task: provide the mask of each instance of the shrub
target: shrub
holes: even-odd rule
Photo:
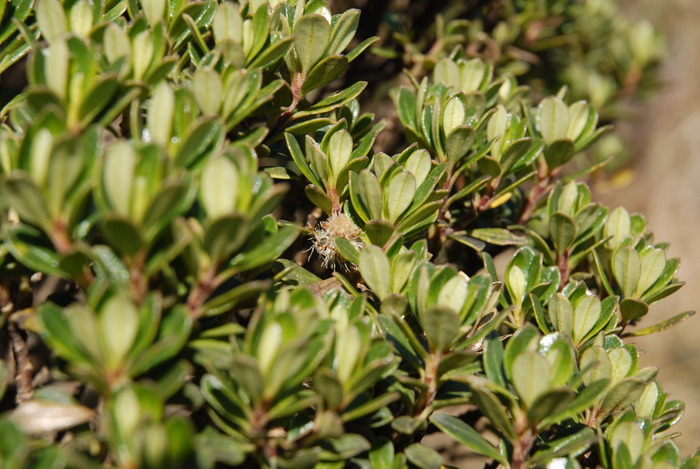
[[[0,364],[0,460],[5,468],[315,467],[438,468],[444,456],[422,442],[426,434],[440,433],[482,457],[490,467],[694,467],[700,453],[683,461],[669,431],[681,416],[684,405],[663,393],[654,368],[638,368],[638,350],[626,339],[670,328],[693,313],[682,313],[656,325],[638,327],[650,307],[683,286],[674,276],[680,261],[667,258],[664,244],[654,242],[641,215],[596,204],[581,177],[601,165],[584,153],[606,130],[587,98],[606,109],[606,122],[620,116],[615,104],[631,82],[652,71],[658,39],[648,27],[619,21],[607,2],[494,2],[480,11],[485,21],[464,22],[475,11],[451,6],[432,30],[416,42],[386,13],[395,34],[373,50],[410,69],[405,77],[386,71],[402,137],[359,108],[367,82],[351,79],[368,65],[352,68],[379,38],[355,39],[361,11],[349,8],[333,16],[324,1],[45,0],[12,0],[1,7],[0,72],[16,71],[26,55],[26,84],[0,110],[2,360]],[[638,35],[628,67],[605,59],[627,58],[622,41],[602,50],[577,46],[579,56],[553,45],[566,32],[569,47],[589,44],[579,16],[610,33]],[[582,68],[609,83],[602,98],[596,80],[570,80],[570,91],[559,86]],[[386,88],[373,83],[368,93],[373,101]],[[389,134],[386,148],[377,138]]]

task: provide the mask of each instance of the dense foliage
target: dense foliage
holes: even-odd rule
[[[402,12],[400,2],[371,2],[366,12],[322,1],[11,0],[0,5],[0,79],[9,84],[0,113],[0,345],[0,465],[5,468],[106,467],[437,468],[450,463],[423,438],[438,432],[479,456],[488,467],[691,468],[700,457],[681,458],[671,430],[684,408],[662,391],[654,368],[639,368],[637,349],[627,339],[672,327],[693,313],[681,313],[657,325],[642,324],[650,306],[683,286],[675,277],[679,260],[666,258],[666,245],[654,242],[642,216],[595,203],[581,178],[605,163],[591,149],[608,128],[598,124],[619,119],[623,101],[645,91],[662,48],[650,25],[625,21],[610,1],[413,2]],[[360,110],[366,106],[388,117],[384,121]]]

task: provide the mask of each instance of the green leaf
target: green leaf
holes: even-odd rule
[[[3,182],[4,194],[8,202],[10,207],[16,210],[22,220],[34,225],[49,233],[52,231],[52,224],[47,205],[40,190],[34,182],[25,174],[16,170],[12,175],[7,176]]]
[[[332,214],[333,211],[332,202],[328,197],[324,191],[313,185],[309,184],[310,185],[305,186],[304,191],[308,199],[315,205],[320,208],[328,215]]]
[[[191,202],[190,191],[190,187],[185,182],[175,181],[164,183],[160,190],[152,200],[143,218],[143,223],[146,230],[145,238],[150,241],[154,239],[161,231],[164,228],[171,223],[174,217],[188,209]]]
[[[357,190],[362,207],[366,209],[368,217],[367,222],[371,219],[381,219],[384,206],[382,194],[382,189],[379,181],[374,174],[367,170],[362,170],[357,179]]]
[[[38,308],[38,314],[43,326],[45,333],[45,338],[55,352],[60,356],[72,362],[77,363],[89,362],[90,358],[86,354],[79,340],[76,336],[64,311],[53,303],[47,302],[41,304]]]
[[[571,334],[574,343],[579,344],[594,328],[601,316],[602,310],[601,301],[596,297],[587,295],[579,300],[573,313],[573,329]]]
[[[631,247],[626,246],[615,251],[612,257],[612,267],[613,273],[625,297],[631,297],[637,288],[641,274],[641,259],[638,252]]]
[[[603,380],[610,380],[612,377],[612,364],[608,355],[604,349],[597,344],[586,349],[580,357],[580,368],[583,373],[583,381],[587,386],[596,381]]]
[[[331,54],[338,54],[342,53],[352,40],[358,28],[360,17],[360,10],[356,9],[350,9],[343,12],[339,19],[333,25],[330,43],[328,49]]]
[[[623,379],[614,385],[607,393],[601,404],[601,412],[606,414],[622,410],[633,403],[641,396],[646,386],[644,380],[638,378],[631,377]]]
[[[585,427],[575,433],[552,441],[548,441],[545,448],[537,451],[529,460],[534,464],[551,462],[554,459],[578,454],[587,449],[598,440],[598,436],[592,428]]]
[[[624,321],[628,321],[637,319],[641,318],[647,314],[649,310],[649,306],[643,301],[632,298],[625,298],[619,304],[621,316]]]
[[[459,315],[451,308],[438,305],[433,305],[419,317],[425,333],[431,352],[436,352],[440,353],[448,350],[459,333],[460,323]]]
[[[533,403],[528,412],[528,421],[532,424],[536,424],[547,418],[555,418],[561,412],[566,410],[575,397],[574,391],[567,387],[561,387],[548,390],[539,396]]]
[[[404,452],[409,462],[416,467],[420,469],[439,469],[442,464],[442,456],[433,449],[418,443],[414,443],[406,448]]]
[[[549,145],[558,140],[567,138],[567,132],[569,125],[569,107],[560,99],[553,96],[549,96],[541,101],[537,109],[536,118],[536,123],[545,143]]]
[[[239,272],[251,270],[270,263],[279,257],[294,241],[298,235],[298,228],[294,226],[284,226],[275,233],[268,237],[258,244],[250,249],[235,256],[229,265]]]
[[[516,358],[528,350],[535,350],[539,339],[539,335],[536,328],[530,324],[526,324],[523,328],[519,329],[510,339],[505,347],[504,356],[504,368],[508,377],[512,380],[514,371],[514,363]]]
[[[214,219],[231,214],[237,208],[238,188],[238,171],[233,163],[227,157],[218,157],[208,160],[202,171],[200,186],[200,200],[209,218]]]
[[[360,254],[355,246],[349,241],[345,238],[341,237],[336,237],[334,241],[336,249],[341,256],[353,264],[358,265],[359,263]]]
[[[621,336],[625,337],[632,337],[648,335],[666,330],[679,324],[695,314],[695,311],[686,311],[670,318],[657,324],[643,328],[634,331],[626,332]]]
[[[14,258],[24,265],[36,271],[58,276],[61,278],[70,278],[70,275],[60,267],[60,258],[53,248],[53,246],[47,248],[45,238],[41,235],[39,231],[29,225],[21,224],[6,230],[5,245]]]
[[[600,401],[604,394],[605,389],[609,383],[609,379],[602,379],[597,381],[593,381],[581,390],[574,400],[570,402],[566,409],[557,415],[549,416],[539,424],[543,428],[558,423],[569,418],[574,418],[588,410],[593,406]]]
[[[549,225],[551,238],[554,244],[557,254],[562,255],[571,247],[576,237],[576,226],[574,220],[569,216],[561,212],[556,211],[550,217],[550,221]]]
[[[129,300],[123,296],[118,295],[109,299],[100,310],[99,322],[100,326],[102,339],[101,343],[104,347],[105,364],[110,370],[118,369],[135,341],[138,330],[139,315],[136,306]]]
[[[346,104],[357,97],[364,89],[367,85],[368,82],[360,81],[342,90],[332,94],[324,99],[301,111],[294,113],[291,119],[296,119],[312,115],[326,113],[338,108]]]
[[[431,422],[443,432],[459,443],[473,451],[506,465],[508,460],[494,446],[472,427],[456,417],[442,413],[435,413],[430,418]]]
[[[472,390],[474,402],[494,426],[497,429],[510,441],[517,441],[517,436],[513,424],[513,420],[508,416],[504,407],[494,394],[482,385],[472,385]]]
[[[360,55],[369,47],[376,42],[381,41],[379,37],[375,36],[368,38],[363,41],[352,49],[352,50],[345,55],[350,63]]]
[[[470,231],[469,235],[474,238],[484,241],[488,243],[500,246],[521,246],[527,244],[527,237],[519,236],[513,232],[504,228],[478,228]]]
[[[202,307],[206,316],[212,316],[224,313],[230,310],[238,304],[246,300],[257,297],[271,286],[271,282],[267,280],[259,280],[255,281],[249,281],[234,287],[214,297],[206,302]]]
[[[504,387],[506,386],[506,380],[503,365],[503,345],[499,336],[497,333],[490,333],[484,344],[483,361],[483,366],[487,377],[492,381],[498,385]]]
[[[391,268],[388,257],[380,247],[373,245],[368,245],[360,252],[358,266],[361,274],[368,286],[380,300],[384,299],[390,293]]]
[[[349,433],[337,438],[327,440],[328,447],[332,452],[325,451],[322,454],[324,460],[330,460],[345,461],[361,453],[370,449],[371,445],[365,438],[358,434]]]
[[[208,68],[199,68],[194,74],[192,84],[195,98],[204,115],[216,115],[221,107],[223,92],[223,84],[219,75],[216,71]]]
[[[60,1],[56,0],[42,0],[37,3],[36,12],[37,22],[44,38],[50,43],[54,43],[64,37],[67,32],[67,20],[64,8]]]
[[[129,256],[133,256],[142,249],[144,244],[143,237],[137,227],[130,221],[124,218],[117,216],[108,216],[102,223],[103,233],[107,241],[122,254]]]
[[[383,437],[374,440],[368,457],[372,468],[377,469],[392,469],[395,454],[394,447],[391,441]]]
[[[208,226],[204,235],[203,244],[213,262],[217,263],[226,259],[234,252],[240,248],[247,238],[250,229],[250,225],[245,218],[239,215],[227,215],[218,218]]]
[[[259,369],[258,364],[255,358],[244,354],[239,353],[233,356],[232,366],[236,368],[235,380],[239,383],[250,399],[254,402],[258,402],[263,394],[264,388],[263,377]]]
[[[557,168],[567,163],[575,154],[575,148],[574,143],[569,140],[557,140],[546,146],[544,151],[545,159],[550,170]]]
[[[451,130],[446,139],[445,150],[448,160],[453,166],[467,154],[474,143],[476,136],[476,134],[473,128],[468,126],[460,125]]]
[[[513,362],[512,375],[512,381],[515,388],[527,407],[531,409],[537,398],[541,396],[550,387],[551,371],[550,366],[546,359],[537,352],[529,351],[525,351],[518,355]]]
[[[392,223],[396,223],[399,218],[412,203],[416,192],[416,182],[415,177],[410,172],[403,171],[395,174],[384,189],[384,200],[383,213],[386,219]]]
[[[666,266],[666,257],[663,250],[657,248],[649,247],[643,250],[640,254],[641,266],[641,271],[637,286],[632,296],[639,298],[657,281],[664,271]]]
[[[325,58],[313,67],[304,81],[301,90],[302,96],[315,89],[320,88],[332,82],[344,74],[348,65],[348,60],[345,56],[337,55],[333,55]]]
[[[294,42],[302,75],[306,76],[315,64],[321,59],[329,44],[331,35],[330,25],[324,17],[314,14],[302,16],[294,27]]]

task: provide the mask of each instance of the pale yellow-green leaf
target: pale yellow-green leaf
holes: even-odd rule
[[[460,84],[461,90],[465,93],[475,92],[480,90],[481,86],[489,72],[489,65],[479,59],[472,59],[459,65],[460,73]]]
[[[509,115],[505,108],[501,105],[498,105],[495,113],[491,115],[487,124],[487,137],[489,141],[496,140],[491,149],[491,154],[496,160],[500,160],[503,147],[507,142],[505,138],[505,135],[509,125]]]
[[[459,91],[461,83],[460,72],[458,65],[454,61],[447,59],[442,59],[436,65],[433,72],[433,81],[437,83],[442,83]]]
[[[663,250],[656,248],[646,248],[640,253],[641,263],[641,271],[637,287],[633,295],[636,297],[641,297],[646,291],[650,287],[655,283],[664,271],[666,264],[666,258]]]
[[[609,357],[612,365],[611,372],[612,370],[611,378],[613,383],[619,381],[627,376],[631,369],[633,362],[632,358],[628,350],[623,347],[619,347],[607,351]]]
[[[372,245],[367,245],[360,253],[359,262],[358,266],[361,274],[367,285],[375,294],[380,300],[386,297],[390,293],[391,273],[391,268],[388,257],[380,247]]]
[[[104,31],[104,53],[107,59],[111,63],[122,57],[129,57],[131,53],[131,45],[127,34],[123,29],[112,23],[107,25]]]
[[[574,343],[579,343],[592,329],[600,317],[602,309],[600,300],[596,297],[587,295],[580,299],[574,311],[574,321],[572,335]]]
[[[30,153],[30,173],[32,178],[37,185],[41,187],[45,184],[48,171],[51,152],[53,144],[53,138],[51,132],[46,128],[41,128],[35,136],[32,142]]]
[[[237,7],[231,3],[226,2],[220,4],[217,8],[213,21],[212,27],[215,40],[217,44],[223,41],[233,41],[238,43],[242,43],[243,33],[243,19]]]
[[[589,104],[584,101],[579,101],[569,106],[569,124],[565,136],[570,140],[575,141],[579,138],[589,122],[591,112],[594,112]]]
[[[468,289],[467,284],[468,280],[463,272],[459,272],[458,274],[447,281],[438,294],[437,304],[448,307],[453,311],[458,314],[460,313],[467,299]]]
[[[58,96],[63,100],[66,100],[68,88],[69,61],[70,57],[69,51],[65,41],[58,39],[52,42],[43,52],[45,55],[45,61],[46,79],[48,87]]]
[[[343,383],[349,382],[362,349],[362,337],[356,325],[349,325],[342,334],[336,337],[336,361],[335,366],[338,378]]]
[[[69,17],[71,31],[82,37],[86,37],[88,36],[93,25],[92,6],[85,1],[81,0],[73,5],[70,10]]]
[[[193,89],[196,101],[205,115],[213,115],[217,114],[221,106],[223,93],[223,85],[220,77],[218,73],[212,69],[208,68],[200,68],[195,73],[193,79]]]
[[[635,421],[626,421],[618,424],[610,437],[610,444],[614,451],[616,451],[619,445],[624,443],[629,451],[632,461],[636,461],[642,455],[645,444],[645,435],[640,423]]]
[[[141,407],[137,395],[131,387],[125,387],[117,394],[114,400],[114,416],[116,420],[116,424],[118,429],[122,435],[129,435],[135,432],[141,420]]]
[[[221,216],[234,212],[237,206],[238,190],[238,172],[235,166],[231,161],[224,157],[217,157],[209,160],[203,169],[200,184],[200,196],[201,202],[207,214],[208,218],[215,219]]]
[[[124,359],[127,355],[138,333],[139,319],[139,315],[136,306],[124,296],[114,296],[108,300],[101,310],[99,318],[103,348],[104,346],[105,363],[108,369],[117,369],[122,366]]]
[[[541,394],[548,389],[550,385],[551,373],[550,365],[544,357],[538,353],[533,351],[525,351],[517,356],[513,362],[512,377],[513,385],[527,407],[530,407]]]
[[[273,366],[274,361],[278,354],[282,343],[282,326],[277,322],[273,321],[266,325],[260,340],[259,346],[257,350],[257,356],[261,372],[264,376],[268,376]]]
[[[166,4],[166,0],[140,0],[144,12],[149,25],[153,28],[156,24],[160,23],[163,18],[165,11]]]
[[[67,32],[67,20],[64,8],[59,0],[39,0],[36,7],[36,16],[42,35],[50,44],[63,39]]]
[[[173,91],[166,82],[162,82],[154,91],[149,108],[147,128],[153,141],[161,145],[166,146],[170,143],[175,102],[175,97]]]
[[[95,411],[87,407],[81,405],[37,399],[22,402],[13,410],[8,415],[9,419],[17,424],[24,433],[35,435],[47,434],[65,430],[75,426],[89,422],[95,417]]]
[[[560,293],[556,293],[551,299],[548,308],[550,320],[555,330],[571,335],[574,324],[574,311],[568,299]]]
[[[413,201],[416,189],[416,178],[410,173],[404,171],[395,174],[392,178],[388,185],[384,190],[384,208],[386,219],[392,223],[396,222],[406,209],[410,206]]]
[[[641,275],[641,260],[638,252],[631,247],[625,246],[614,252],[612,259],[612,268],[614,276],[621,288],[624,297],[632,297],[637,288],[638,283]]]
[[[656,381],[648,383],[642,394],[634,404],[635,412],[636,416],[651,418],[655,410],[659,394],[659,387]]]
[[[150,31],[143,31],[134,38],[132,46],[132,50],[139,52],[132,56],[132,64],[134,73],[134,77],[137,81],[143,79],[151,64],[154,53],[154,46]]]
[[[335,178],[350,160],[351,155],[353,148],[353,140],[349,132],[343,129],[341,129],[332,135],[329,142],[328,153],[329,164],[334,178]]]
[[[79,341],[82,349],[84,349],[88,356],[98,364],[102,364],[104,359],[103,349],[101,345],[101,338],[100,329],[96,315],[88,306],[75,303],[66,308],[66,315],[68,318],[72,332]]]
[[[621,207],[617,207],[610,213],[604,227],[604,236],[612,238],[606,243],[607,247],[612,248],[616,247],[620,242],[624,238],[630,234],[631,226],[631,217],[625,208]]]
[[[136,155],[131,145],[124,141],[118,141],[108,148],[105,157],[105,161],[103,173],[103,187],[109,202],[115,212],[125,216],[129,216],[132,196],[132,188],[134,180],[134,173],[136,165]]]
[[[566,138],[569,125],[569,108],[561,99],[551,96],[544,99],[538,107],[536,117],[537,126],[546,144],[550,144],[555,141]]]
[[[416,186],[419,187],[426,179],[432,167],[430,156],[426,149],[418,149],[412,153],[404,165],[405,169],[414,175],[416,182]]]
[[[594,345],[584,351],[580,359],[579,367],[583,373],[583,380],[586,385],[601,379],[610,379],[612,376],[612,364],[608,355],[602,346]]]
[[[445,104],[443,112],[443,118],[442,122],[445,135],[448,135],[457,126],[464,124],[466,113],[463,102],[458,96],[454,96]]]

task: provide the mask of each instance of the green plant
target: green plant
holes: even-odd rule
[[[683,404],[664,393],[652,368],[638,368],[638,350],[625,339],[666,329],[693,315],[685,312],[660,324],[639,328],[650,306],[684,285],[674,277],[679,264],[646,230],[643,216],[593,203],[588,187],[568,170],[604,131],[595,107],[580,99],[575,86],[555,92],[504,72],[504,64],[470,56],[466,36],[442,42],[430,70],[415,70],[391,93],[406,143],[393,156],[379,150],[385,124],[359,108],[366,82],[341,80],[377,38],[355,39],[361,12],[351,8],[333,16],[325,1],[39,0],[10,2],[0,13],[6,32],[0,35],[0,73],[27,53],[27,86],[0,110],[1,329],[0,392],[0,460],[6,468],[315,467],[437,468],[450,462],[422,441],[425,434],[438,432],[502,467],[694,467],[700,453],[683,460],[669,430],[683,414]],[[520,29],[505,25],[494,29],[510,35],[517,42]]]

